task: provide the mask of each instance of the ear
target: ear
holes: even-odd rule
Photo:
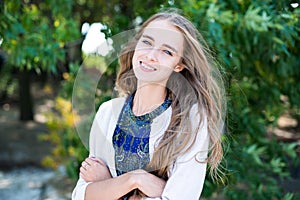
[[[184,68],[185,67],[181,64],[179,64],[175,66],[174,70],[175,72],[179,72],[183,70]]]

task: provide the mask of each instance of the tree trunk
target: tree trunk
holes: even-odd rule
[[[18,81],[19,85],[19,100],[20,116],[20,120],[22,121],[26,121],[33,120],[34,118],[33,109],[33,105],[32,98],[30,90],[30,72],[26,70],[22,70],[24,71],[19,71]]]

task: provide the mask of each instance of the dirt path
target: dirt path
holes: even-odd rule
[[[39,84],[34,85],[32,90],[34,95],[35,109],[35,121],[23,122],[19,121],[19,113],[17,105],[14,103],[6,103],[1,105],[0,110],[0,195],[0,199],[12,200],[31,199],[43,200],[41,199],[61,200],[70,199],[71,192],[74,186],[75,182],[66,177],[63,166],[59,171],[44,168],[41,164],[42,158],[51,153],[52,145],[48,142],[42,141],[38,139],[39,134],[47,133],[47,128],[45,124],[44,112],[50,112],[53,107],[54,103],[53,104],[54,95],[45,93]]]
[[[47,133],[47,128],[45,124],[45,120],[44,113],[50,111],[53,106],[53,96],[44,94],[41,86],[37,84],[33,89],[34,93],[35,109],[35,121],[23,122],[19,121],[19,113],[18,109],[17,104],[13,103],[7,103],[3,104],[0,108],[0,168],[7,168],[7,169],[18,166],[25,166],[30,165],[37,166],[41,166],[40,162],[44,156],[50,153],[51,149],[51,144],[38,139],[39,134]]]

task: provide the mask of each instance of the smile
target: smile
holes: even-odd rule
[[[141,61],[139,61],[141,69],[146,72],[150,72],[158,70],[157,69],[148,65],[147,65]]]

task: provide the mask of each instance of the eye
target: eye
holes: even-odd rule
[[[170,56],[173,56],[173,53],[171,51],[167,50],[163,50],[163,52]]]
[[[151,42],[147,40],[142,40],[142,43],[147,44],[145,45],[151,46]]]

